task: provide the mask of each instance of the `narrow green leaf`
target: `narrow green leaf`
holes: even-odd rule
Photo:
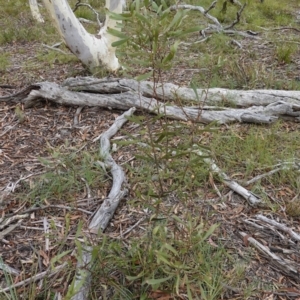
[[[165,253],[161,253],[163,252],[156,251],[157,259],[160,263],[162,262],[169,266],[173,267],[174,265],[170,260],[170,258],[165,256],[167,256],[167,254]]]
[[[165,0],[161,0],[161,5],[163,6],[164,10],[165,12],[165,10],[169,10],[168,6]]]
[[[184,11],[180,10],[181,11],[178,11],[175,15],[173,19],[169,25],[163,32],[162,34],[168,34],[170,30],[174,27],[179,25],[183,18],[185,14],[184,15]]]
[[[78,224],[76,233],[75,237],[77,238],[82,234],[82,230],[83,222],[80,221]]]
[[[197,90],[197,88],[194,82],[192,81],[190,85],[195,94],[197,100],[199,103],[199,96]]]
[[[161,227],[160,226],[156,226],[153,230],[152,233],[154,236],[159,232]],[[156,219],[156,216],[153,216],[153,218],[151,220],[155,217]]]
[[[173,213],[172,218],[180,224],[184,224],[183,220],[176,215],[174,214]]]
[[[219,225],[218,224],[214,224],[206,231],[205,235],[204,235],[202,240],[206,240],[215,230]]]
[[[190,284],[188,282],[186,285],[187,290],[188,300],[193,300],[192,293],[190,288]]]
[[[157,15],[160,15],[161,12],[163,7],[162,6],[161,4],[158,8],[157,13],[156,11]]]
[[[82,257],[82,252],[83,254],[82,250],[83,251],[81,242],[80,242],[76,239],[75,238],[76,249],[77,247],[77,252],[79,257]]]
[[[168,276],[168,277],[156,279],[149,279],[145,280],[144,284],[153,285],[161,284],[162,283],[167,281],[172,278],[172,276]]]
[[[61,261],[59,260],[73,251],[72,250],[68,250],[66,251],[65,251],[55,256],[51,259],[51,266],[54,267],[55,262]]]
[[[178,256],[178,253],[176,249],[169,244],[168,245],[167,243],[163,245],[164,248],[170,251],[177,256]]]
[[[119,21],[127,21],[131,19],[132,18],[131,14],[126,13],[124,14],[120,14],[112,12],[108,10],[106,10],[106,13],[111,19]]]
[[[142,25],[146,24],[150,27],[151,26],[151,22],[143,15],[139,13],[136,13],[135,15],[137,18],[138,19],[141,21],[142,21]]]
[[[137,81],[141,81],[146,80],[152,76],[153,76],[153,70],[149,72],[138,76],[135,78]]]
[[[107,32],[110,34],[114,36],[118,37],[122,39],[126,39],[125,38],[129,39],[129,37],[125,34],[118,30],[110,28],[109,29],[108,27]]]
[[[126,39],[122,39],[112,43],[111,46],[113,47],[117,47],[125,43],[130,39],[128,38],[124,38]]]
[[[177,274],[175,284],[175,291],[178,296],[179,294],[179,290],[180,280],[180,276],[181,275]]]
[[[131,281],[137,280],[138,279],[144,276],[144,271],[142,271],[142,272],[135,276],[131,276],[127,275],[126,278]]]
[[[159,8],[155,1],[152,1],[152,9],[156,12],[157,12]]]
[[[163,64],[167,63],[172,61],[177,51],[178,47],[180,43],[181,42],[177,41],[170,47],[170,51],[168,55],[164,57],[164,59],[162,61]]]
[[[141,6],[140,0],[136,0],[134,1],[135,3],[135,11],[138,12],[140,11],[140,4]]]
[[[161,141],[166,137],[172,137],[178,135],[178,133],[174,132],[164,131],[166,132],[162,132],[157,139],[156,141],[155,139],[155,143],[159,143]]]

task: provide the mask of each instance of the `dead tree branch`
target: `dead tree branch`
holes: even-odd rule
[[[112,187],[109,194],[93,217],[89,225],[89,235],[93,233],[98,234],[99,230],[104,231],[113,215],[120,202],[127,194],[126,180],[124,170],[115,162],[110,153],[110,140],[127,121],[129,117],[133,115],[135,108],[131,108],[122,115],[117,117],[113,125],[104,133],[100,136],[100,152],[104,162],[104,166],[109,170],[112,176]],[[83,246],[82,255],[78,259],[76,279],[73,283],[72,288],[77,289],[79,288],[78,292],[72,297],[72,300],[87,299],[91,280],[90,276],[91,276],[88,266],[90,264],[92,256],[91,254],[92,250],[92,246]]]
[[[113,108],[123,110],[127,110],[134,107],[138,110],[156,114],[163,114],[167,117],[178,120],[198,122],[206,124],[215,121],[221,124],[236,122],[247,123],[269,124],[275,121],[279,118],[287,118],[296,121],[300,121],[300,91],[255,90],[251,91],[220,89],[197,89],[197,96],[194,90],[186,88],[182,88],[169,83],[156,87],[154,96],[153,94],[153,83],[149,82],[138,82],[134,80],[120,79],[106,79],[100,80],[87,77],[89,78],[77,78],[68,80],[61,86],[55,83],[45,82],[34,84],[19,93],[9,96],[1,97],[0,101],[10,101],[15,103],[21,100],[27,108],[35,105],[38,100],[45,99],[64,105],[87,106],[96,106],[106,108]],[[180,106],[166,104],[162,101],[168,101],[173,102],[180,99]],[[181,103],[193,101],[197,106],[182,106]],[[203,107],[204,102],[207,105],[221,106],[219,109],[207,107]],[[238,108],[232,108],[228,107],[230,104]],[[222,107],[225,103],[227,107]]]

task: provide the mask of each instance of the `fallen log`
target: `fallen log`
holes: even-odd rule
[[[286,91],[264,90],[243,91],[223,89],[201,89],[195,90],[181,87],[168,83],[163,85],[126,79],[97,79],[90,77],[72,78],[65,81],[61,86],[55,83],[45,82],[33,84],[15,95],[1,97],[0,101],[23,102],[26,108],[33,106],[39,99],[45,99],[62,105],[93,106],[123,110],[127,110],[134,106],[137,110],[155,114],[161,114],[172,119],[197,122],[206,124],[215,121],[220,124],[226,124],[236,122],[246,123],[269,124],[280,118],[287,118],[296,122],[300,121],[300,91]],[[183,106],[188,102],[195,106]]]

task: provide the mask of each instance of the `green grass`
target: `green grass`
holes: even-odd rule
[[[41,162],[45,167],[45,173],[34,182],[28,184],[24,183],[20,192],[20,197],[22,200],[26,194],[26,199],[31,205],[36,204],[41,205],[50,200],[55,199],[59,201],[61,200],[70,205],[77,205],[73,202],[76,197],[78,198],[84,197],[84,193],[86,193],[86,184],[91,188],[100,188],[105,186],[106,178],[106,174],[104,174],[103,169],[99,166],[98,161],[101,161],[100,156],[96,154],[92,155],[88,152],[84,152],[79,154],[75,152],[64,155],[60,152],[55,151],[52,155],[52,159],[45,159],[41,158]]]
[[[59,64],[70,64],[74,63],[78,61],[76,57],[71,53],[68,53],[68,50],[66,49],[63,50],[66,54],[49,49],[44,49],[37,53],[37,60],[41,62],[48,62],[50,66],[54,67],[52,66]],[[27,68],[31,69],[32,67],[29,61],[29,63],[24,64]],[[62,51],[61,47],[60,48]]]
[[[20,1],[0,1],[2,9],[1,28],[3,29],[0,33],[0,45],[4,45],[10,43],[16,42],[20,43],[36,41],[36,40],[43,41],[49,40],[49,37],[54,35],[55,31],[54,27],[49,24],[36,24],[36,23],[31,16],[29,5],[27,0]]]
[[[276,50],[276,56],[280,64],[281,63],[290,64],[292,61],[293,55],[297,52],[298,48],[297,45],[291,42],[289,43],[281,43],[277,45]]]
[[[300,154],[300,143],[297,137],[297,132],[286,133],[284,129],[284,123],[278,122],[268,127],[260,127],[253,125],[247,125],[243,130],[233,128],[221,133],[214,133],[212,137],[211,148],[218,165],[233,178],[242,182],[247,181],[257,175],[266,173],[278,167],[278,165],[284,162],[290,162],[297,161]],[[254,185],[257,193],[264,195],[266,186],[271,187],[285,187],[296,192],[300,192],[298,173],[296,169],[290,168],[281,171],[257,181]]]
[[[282,161],[295,159],[300,153],[300,144],[297,138],[297,132],[287,134],[281,130],[284,124],[278,122],[268,127],[257,128],[257,125],[246,125],[246,128],[241,130],[231,129],[221,133],[219,132],[213,134],[211,146],[216,156],[224,158],[223,163],[220,158],[219,164],[225,165],[229,169],[234,170],[238,165],[238,169],[242,166],[236,161],[232,160],[228,157],[229,153],[240,158],[238,159],[246,163],[242,169],[246,176],[252,175],[256,168],[270,167]],[[277,143],[279,139],[282,143]]]
[[[2,53],[4,54],[0,54],[0,72],[2,72],[6,71],[7,67],[11,66],[10,65],[10,55],[7,53]]]

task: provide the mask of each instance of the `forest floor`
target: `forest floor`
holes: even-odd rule
[[[124,169],[128,180],[129,194],[119,207],[104,234],[94,240],[103,246],[94,262],[100,266],[93,268],[93,291],[90,299],[188,299],[187,285],[196,299],[240,299],[300,299],[300,268],[299,241],[274,226],[259,221],[256,216],[261,214],[284,225],[300,235],[300,191],[299,158],[300,154],[299,123],[279,121],[269,126],[238,124],[208,127],[156,118],[139,112],[138,118],[128,122],[112,140],[115,147],[114,158]],[[0,266],[1,288],[11,286],[2,299],[55,299],[55,295],[65,295],[74,276],[77,257],[72,251],[84,237],[84,233],[93,214],[107,196],[111,185],[111,177],[94,163],[100,160],[98,143],[92,141],[108,129],[122,112],[86,106],[79,115],[79,125],[73,125],[77,107],[63,107],[45,101],[30,109],[0,101],[0,212],[0,243],[1,263],[15,269],[15,273]],[[235,37],[242,46],[238,48],[232,37],[215,35],[207,43],[195,44],[189,49],[181,48],[173,68],[162,75],[164,81],[186,86],[192,83],[204,88],[217,87],[240,89],[275,89],[300,90],[300,7],[296,0],[280,11],[290,17],[291,22],[279,21],[272,27],[248,25],[260,36],[259,40],[241,37]],[[42,26],[44,36],[40,39],[26,37],[27,32],[10,40],[10,32],[0,40],[0,97],[12,94],[33,83],[44,81],[60,83],[68,77],[90,75],[70,53],[66,55],[43,46],[48,37],[54,44],[56,33]],[[265,207],[251,207],[246,201],[223,185],[202,162],[183,155],[165,160],[162,153],[188,145],[191,138],[202,146],[209,147],[216,164],[232,178],[242,182],[275,169],[285,161],[296,161],[298,168],[282,170],[245,187],[265,200]],[[295,273],[281,267],[279,262],[250,246],[250,237],[254,238],[279,257],[284,264],[293,266]],[[64,262],[68,263],[67,269],[36,282],[22,283],[26,279]],[[18,28],[32,28],[33,33],[38,30],[29,13],[24,11],[19,15]],[[196,259],[208,260],[203,271],[204,288],[192,275],[190,285],[185,282],[191,273],[199,274]],[[188,244],[197,241],[203,246],[197,234],[204,236],[216,223],[218,227],[204,240],[209,246],[205,253]],[[171,284],[166,280],[164,284],[152,281],[161,265],[170,272]],[[187,268],[177,277],[171,271],[177,260],[183,260]],[[143,68],[138,67],[120,76],[135,76],[144,72]],[[170,140],[157,141],[167,127],[172,134]],[[151,144],[152,139],[156,140],[150,151],[140,146],[139,142]],[[155,147],[160,149],[158,155],[162,160],[152,156]],[[161,257],[156,254],[164,251],[174,256]],[[189,42],[196,42],[200,36],[189,36]],[[164,169],[161,181],[158,169]],[[168,243],[175,248],[161,248]],[[243,22],[238,29],[247,30]],[[209,261],[209,257],[216,257],[216,262]],[[7,21],[0,18],[0,26]],[[181,278],[176,289],[176,278]],[[181,246],[188,254],[180,252]],[[240,232],[246,233],[246,237],[241,237]],[[155,246],[147,244],[151,240]]]

